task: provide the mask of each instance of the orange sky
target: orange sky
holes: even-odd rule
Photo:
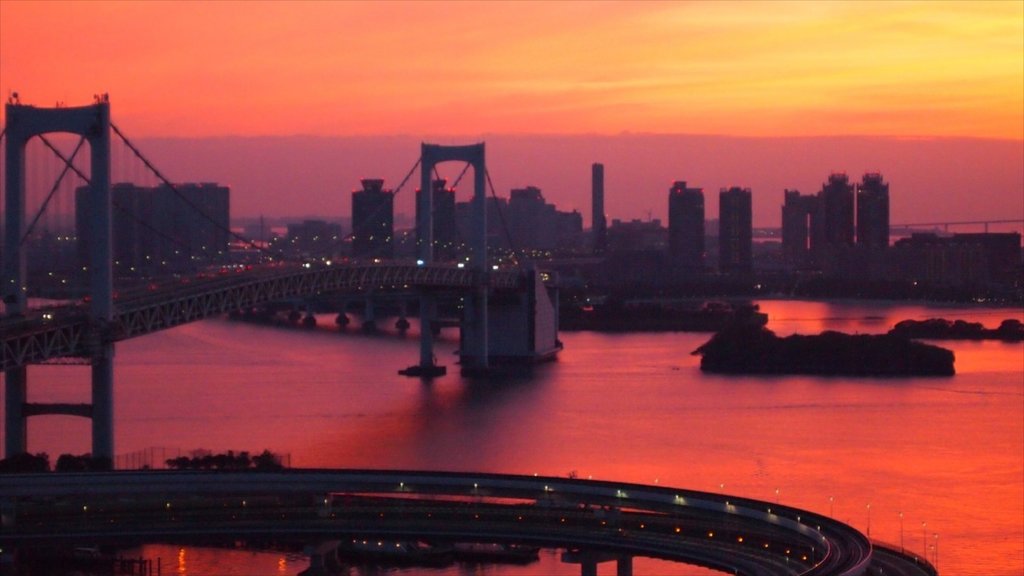
[[[767,136],[841,135],[954,136],[1024,139],[1024,2],[932,2],[498,3],[336,3],[320,2],[222,3],[32,2],[0,0],[0,92],[19,91],[23,103],[51,106],[58,100],[73,105],[89,103],[94,92],[109,92],[117,121],[134,136],[444,134],[464,136],[499,133],[611,134],[633,132]]]

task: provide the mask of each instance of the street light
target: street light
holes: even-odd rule
[[[924,558],[927,559],[927,552],[928,548],[927,543],[926,526],[926,522],[922,521],[922,526],[923,550]]]
[[[830,517],[834,517],[834,497],[830,495],[829,499],[830,505]]]
[[[871,505],[870,503],[866,505],[867,513],[867,534],[868,538],[870,538],[871,530],[871,517],[870,513]]]
[[[934,562],[934,566],[937,571],[938,567],[939,559],[938,545],[939,537],[938,533],[934,533],[934,538],[935,542],[934,547],[935,551]]]

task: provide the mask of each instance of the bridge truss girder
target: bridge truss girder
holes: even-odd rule
[[[273,302],[340,292],[355,292],[367,290],[444,290],[469,291],[478,285],[475,271],[449,266],[380,265],[340,266],[308,269],[260,270],[252,274],[240,273],[177,286],[124,299],[116,304],[114,317],[109,324],[92,322],[75,306],[52,310],[53,320],[45,323],[25,322],[11,326],[2,337],[2,369],[6,370],[65,357],[90,357],[97,346],[158,331],[194,321]],[[510,289],[519,286],[523,276],[517,271],[499,271],[487,275],[491,288]]]

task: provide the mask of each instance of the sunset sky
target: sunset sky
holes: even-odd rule
[[[32,2],[0,1],[0,91],[19,91],[23,102],[41,105],[87,103],[95,92],[110,92],[119,118],[139,135],[184,136],[294,134],[341,135],[372,134],[598,133],[645,132],[752,136],[866,134],[874,135],[1024,138],[1024,2],[826,2],[510,3],[148,2]]]
[[[43,106],[88,104],[95,93],[109,92],[116,124],[136,138],[278,137],[294,135],[327,137],[406,136],[416,139],[486,140],[496,135],[587,135],[601,137],[628,134],[710,135],[745,138],[863,136],[926,139],[996,139],[1016,145],[1024,141],[1024,1],[977,2],[299,2],[34,2],[2,0],[0,4],[0,93],[18,92],[23,103]],[[654,205],[656,216],[672,179],[687,179],[710,190],[735,184],[763,189],[776,181],[703,174],[691,166],[676,167],[672,176],[658,178],[651,199],[622,217],[637,217]],[[792,179],[806,193],[825,180],[829,170],[888,169],[888,162],[851,166],[837,148],[835,157]],[[1003,194],[1022,196],[1022,169],[1013,164],[997,186]],[[232,177],[242,212],[253,213],[260,193]],[[590,160],[609,162],[609,178],[635,178],[598,149]],[[416,151],[411,148],[399,167],[367,171],[398,180]],[[1015,199],[990,212],[1022,214]],[[531,181],[547,190],[579,184],[546,182]],[[346,190],[356,185],[355,176],[339,174]],[[778,204],[782,191],[773,189],[769,207]]]

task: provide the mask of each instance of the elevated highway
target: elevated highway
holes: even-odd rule
[[[260,536],[297,537],[307,542],[341,538],[430,538],[452,541],[511,542],[633,556],[647,556],[707,566],[732,573],[755,575],[868,575],[873,556],[872,544],[854,528],[817,514],[755,500],[673,488],[589,480],[497,474],[351,470],[291,470],[279,472],[128,472],[0,476],[5,518],[0,543],[14,547],[59,543]]]

